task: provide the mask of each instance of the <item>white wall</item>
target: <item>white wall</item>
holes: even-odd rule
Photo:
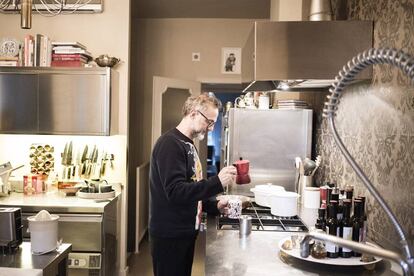
[[[20,14],[0,14],[0,37],[10,37],[22,40],[26,34],[44,34],[56,41],[78,41],[86,46],[95,57],[101,54],[107,54],[120,58],[123,62],[115,68],[119,73],[119,127],[120,135],[108,137],[55,136],[0,135],[0,161],[12,160],[13,164],[28,163],[28,147],[32,142],[49,143],[54,144],[56,152],[61,152],[66,141],[72,140],[80,144],[84,143],[95,144],[108,148],[115,154],[117,170],[111,176],[112,180],[126,184],[128,113],[129,67],[130,7],[130,0],[105,0],[104,5],[104,12],[99,14],[82,14],[60,15],[53,17],[44,17],[33,13],[32,29],[28,30],[20,29]],[[122,216],[119,228],[120,234],[120,256],[119,260],[121,272],[125,272],[126,266],[126,217],[127,211],[126,206],[127,198],[126,189],[124,189],[121,211]]]

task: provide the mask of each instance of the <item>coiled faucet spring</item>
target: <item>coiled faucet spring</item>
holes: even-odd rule
[[[411,84],[414,84],[414,57],[400,50],[385,48],[376,49],[372,48],[357,55],[345,65],[335,78],[335,80],[330,89],[330,95],[326,96],[328,100],[325,104],[323,111],[323,117],[327,118],[335,141],[345,158],[354,170],[363,183],[384,210],[387,215],[390,219],[400,238],[400,243],[403,250],[405,262],[408,264],[406,275],[414,275],[414,258],[405,233],[403,229],[392,211],[360,167],[355,161],[343,143],[336,130],[334,118],[344,88],[351,83],[355,76],[370,65],[379,64],[387,64],[395,66],[399,68],[410,78]]]
[[[344,89],[355,77],[358,74],[370,65],[379,64],[386,64],[393,65],[401,69],[411,80],[412,84],[414,84],[414,58],[408,54],[405,53],[401,50],[386,48],[380,48],[378,49],[372,48],[357,55],[345,65],[335,78],[334,82],[329,90],[331,94],[327,97],[328,99],[323,110],[323,116],[326,117],[334,116],[341,96]]]

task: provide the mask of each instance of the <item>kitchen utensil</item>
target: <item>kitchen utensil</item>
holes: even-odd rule
[[[32,253],[37,255],[46,253],[55,250],[58,246],[58,225],[59,215],[51,215],[47,210],[43,210],[34,216],[28,217],[30,236]]]
[[[316,165],[315,161],[312,160],[308,158],[305,158],[303,163],[304,169],[304,175],[311,175],[313,171],[316,167]]]
[[[298,192],[301,197],[301,203],[303,204],[304,197],[303,196],[305,192],[306,187],[312,187],[313,185],[313,176],[307,175],[300,175],[299,178],[299,183]]]
[[[13,168],[10,162],[6,162],[8,163],[1,164],[0,167],[0,196],[5,196],[9,195],[10,190],[9,181],[8,181],[10,176],[13,171],[23,167],[25,165],[16,166],[18,167]]]
[[[249,236],[252,230],[252,217],[249,215],[241,215],[239,219],[239,233],[240,237],[244,237]]]
[[[233,166],[235,166],[237,170],[236,180],[236,184],[246,184],[250,183],[251,180],[249,174],[249,164],[250,164],[249,160],[243,160],[241,156],[240,159],[240,160],[235,161],[233,164]]]
[[[112,67],[119,63],[120,61],[120,59],[115,57],[111,57],[106,54],[102,55],[101,55],[96,58],[95,57],[95,62],[101,67]]]
[[[270,195],[275,192],[285,191],[284,187],[275,185],[272,185],[272,183],[266,183],[268,184],[261,185],[257,185],[249,190],[254,193],[256,205],[257,204],[266,207],[270,207]]]
[[[286,192],[278,192],[274,193],[270,196],[271,210],[271,214],[278,216],[289,217],[296,216],[297,214],[297,200],[299,196],[299,194],[293,192],[289,192],[285,191]]]
[[[321,157],[319,154],[316,158],[315,162],[316,166],[312,172],[311,175],[312,176],[314,175],[316,171],[319,167],[321,163]]]

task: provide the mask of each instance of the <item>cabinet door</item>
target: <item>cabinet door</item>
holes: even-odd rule
[[[70,74],[55,74],[39,74],[39,133],[48,134],[72,134],[95,135],[109,135],[110,103],[109,81],[107,81],[107,75],[103,74],[78,74],[74,73]]]
[[[33,133],[37,132],[38,121],[37,106],[38,94],[37,96],[38,78],[37,74],[0,74],[0,133]]]

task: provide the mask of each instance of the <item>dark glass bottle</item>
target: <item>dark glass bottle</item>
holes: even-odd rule
[[[359,199],[361,200],[362,204],[361,211],[361,215],[363,222],[363,227],[362,236],[360,240],[364,243],[366,242],[367,234],[367,218],[365,210],[365,206],[366,198],[365,196],[360,196]]]
[[[337,236],[338,227],[337,218],[337,202],[335,201],[331,201],[330,205],[328,205],[328,217],[326,225],[326,232],[331,235],[336,236]],[[327,253],[327,257],[330,258],[337,258],[339,255],[338,247],[337,245],[332,243],[326,242],[326,245],[325,245]]]
[[[361,216],[362,201],[358,199],[354,200],[354,213],[352,219],[352,240],[357,242],[361,242],[361,240],[363,233],[363,219]],[[353,252],[353,255],[357,257],[361,256],[361,253],[357,252]]]
[[[340,233],[340,237],[341,237],[347,240],[352,240],[352,228],[353,226],[350,215],[351,211],[352,204],[351,200],[344,200],[343,203],[343,218],[341,222],[340,223],[340,229],[341,227]],[[340,252],[340,256],[344,258],[348,258],[352,256],[353,253],[351,249],[344,247],[342,247]]]
[[[319,208],[318,211],[318,217],[315,226],[316,229],[320,229],[324,231],[325,233],[326,229],[326,221],[325,217],[326,209],[324,208]]]

